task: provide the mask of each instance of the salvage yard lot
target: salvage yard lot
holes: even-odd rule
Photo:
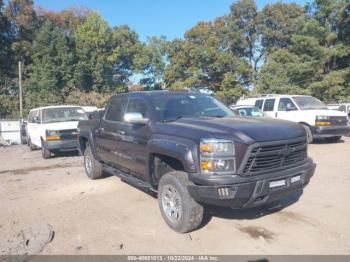
[[[207,210],[212,214],[205,218],[204,226],[196,231],[182,235],[174,232],[166,225],[161,216],[156,199],[112,176],[96,181],[89,180],[84,173],[82,157],[75,155],[57,157],[43,161],[40,151],[30,152],[26,146],[14,146],[0,149],[0,254],[12,253],[73,254],[350,254],[350,210],[349,206],[350,194],[350,139],[346,138],[340,143],[333,144],[319,143],[309,146],[309,153],[317,164],[316,172],[310,183],[299,200],[294,196],[285,201],[281,210],[274,206],[244,211],[213,208]]]

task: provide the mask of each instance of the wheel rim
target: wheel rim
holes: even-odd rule
[[[85,165],[87,173],[90,174],[92,170],[92,160],[90,155],[88,153],[85,157]]]
[[[166,185],[163,189],[161,199],[162,197],[162,205],[164,212],[169,220],[172,222],[178,222],[180,219],[182,215],[182,203],[181,198],[175,187],[174,187],[170,185]]]

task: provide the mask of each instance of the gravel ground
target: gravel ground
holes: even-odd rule
[[[348,202],[350,198],[350,138],[345,138],[342,142],[334,144],[319,143],[309,146],[309,153],[317,164],[317,170],[310,183],[299,200],[295,197],[285,200],[281,208],[268,207],[243,211],[211,208],[202,228],[188,234],[178,234],[169,229],[163,221],[155,198],[127,184],[112,176],[96,181],[89,180],[84,173],[82,157],[75,155],[61,156],[46,160],[42,160],[40,151],[30,152],[26,146],[14,146],[0,149],[0,254],[128,254],[310,254],[350,254],[350,210]]]

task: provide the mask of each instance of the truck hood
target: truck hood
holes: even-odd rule
[[[66,122],[61,122],[51,123],[43,124],[43,128],[46,130],[64,130],[73,129],[77,129],[78,123],[78,121],[68,121]]]
[[[346,113],[336,110],[326,109],[322,109],[324,110],[303,110],[299,112],[305,112],[305,114],[313,115],[318,116],[316,115],[329,116],[347,116]]]
[[[241,117],[230,117],[226,118],[185,118],[169,123],[174,127],[181,127],[180,132],[182,134],[186,134],[185,129],[195,129],[210,133],[213,137],[220,138],[233,138],[236,140],[240,140],[240,142],[250,144],[256,142],[290,139],[305,136],[305,130],[301,125],[288,121],[265,118]]]

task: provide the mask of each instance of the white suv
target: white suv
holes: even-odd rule
[[[28,145],[32,151],[37,148],[42,148],[42,156],[46,159],[51,157],[51,154],[63,151],[73,151],[78,150],[77,125],[79,121],[88,119],[87,115],[81,106],[50,106],[48,107],[37,108],[31,110],[28,116],[28,122],[27,126],[28,134]]]
[[[238,101],[236,105],[254,105],[259,108],[262,109],[266,116],[269,117],[287,120],[297,122],[303,125],[307,133],[309,142],[312,142],[314,138],[325,138],[331,141],[337,141],[343,136],[349,134],[350,130],[346,115],[345,113],[333,110],[329,110],[326,105],[319,100],[312,96],[294,95],[263,95],[259,97],[253,97],[243,98]]]

